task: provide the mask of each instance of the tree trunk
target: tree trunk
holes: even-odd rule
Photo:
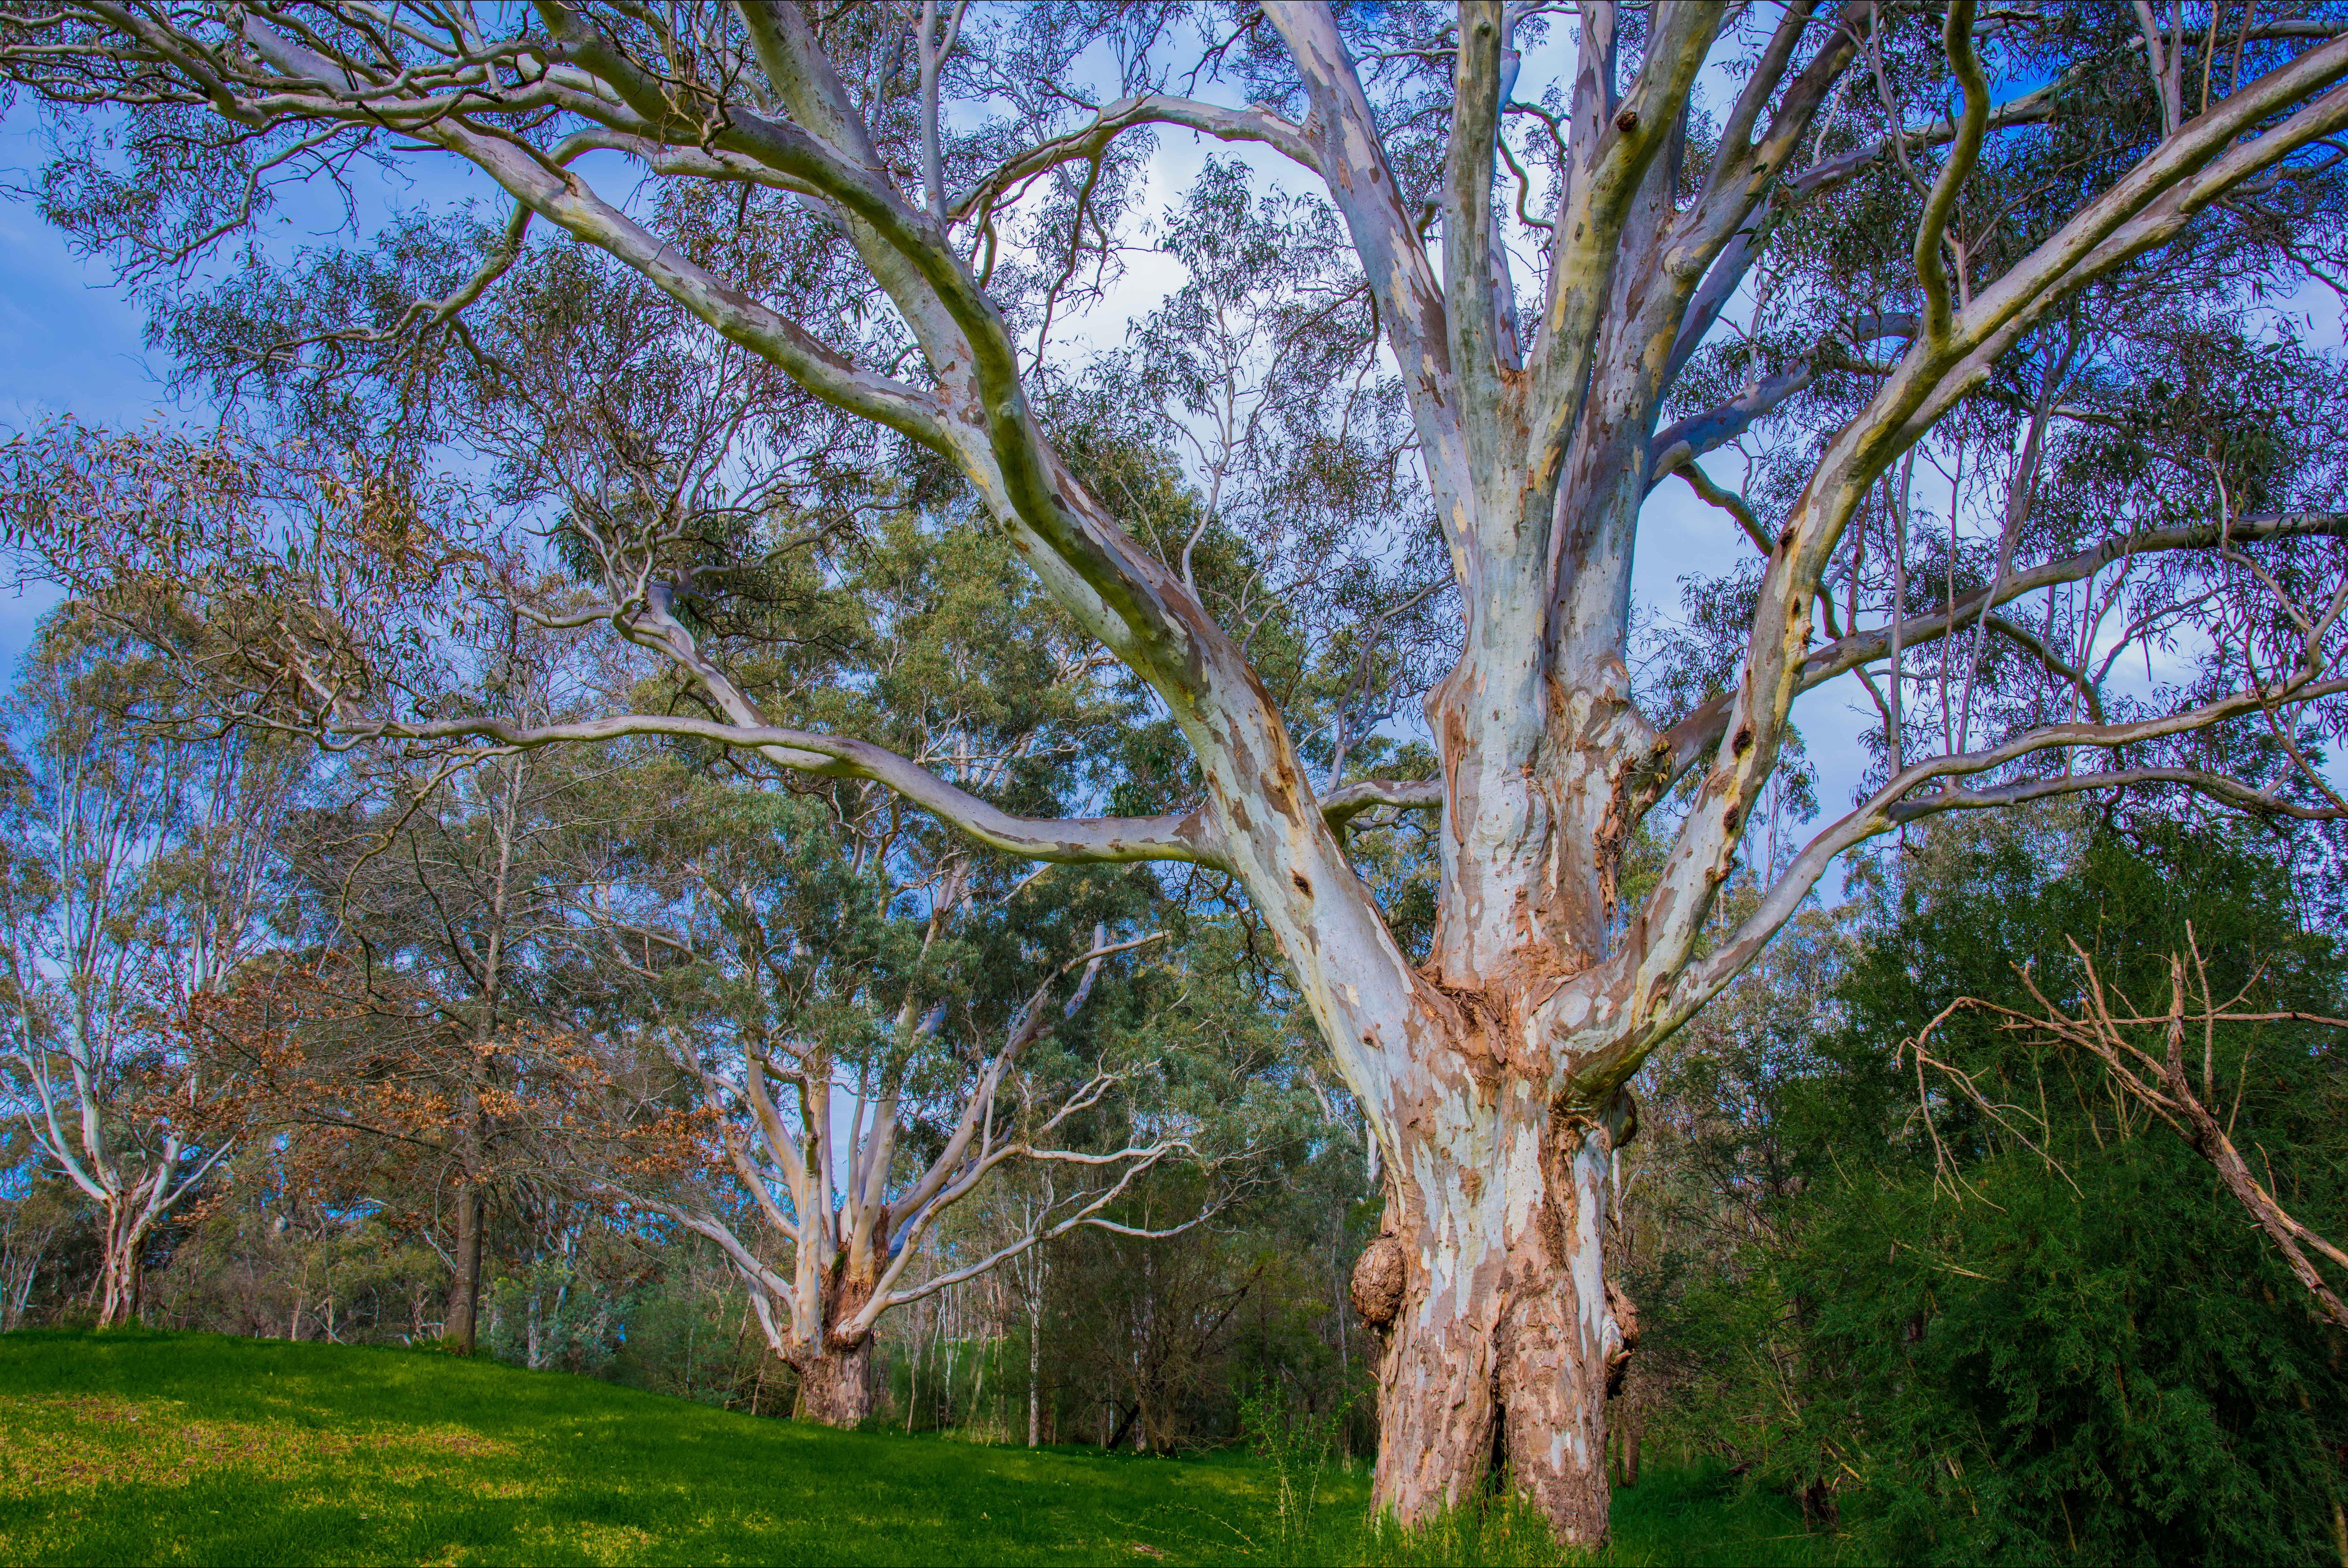
[[[1106,1451],[1114,1452],[1122,1444],[1128,1431],[1134,1429],[1142,1410],[1142,1405],[1137,1401],[1117,1422],[1112,1434],[1107,1437],[1103,1445]],[[1137,1451],[1146,1451],[1141,1440],[1137,1437]],[[1107,1414],[1105,1409],[1104,1425],[1107,1426]]]
[[[831,1344],[808,1348],[791,1358],[800,1379],[802,1411],[810,1419],[834,1428],[852,1428],[872,1413],[871,1367],[873,1340],[868,1337],[850,1349]]]
[[[1354,1298],[1365,1319],[1387,1333],[1378,1377],[1381,1438],[1375,1495],[1408,1524],[1467,1501],[1488,1483],[1495,1459],[1506,1465],[1506,1484],[1530,1498],[1570,1543],[1595,1547],[1607,1538],[1606,1412],[1609,1385],[1625,1358],[1627,1304],[1608,1290],[1603,1269],[1605,1178],[1614,1137],[1604,1122],[1541,1106],[1527,1084],[1497,1075],[1472,1095],[1429,1093],[1404,1117],[1404,1157],[1391,1168],[1390,1234],[1366,1252],[1355,1276]]]
[[[100,1330],[129,1326],[137,1320],[142,1285],[141,1271],[144,1229],[125,1222],[118,1211],[108,1214],[105,1226],[101,1298],[96,1325]]]
[[[906,1407],[905,1430],[909,1436],[913,1430],[919,1399],[919,1376],[925,1347],[925,1337],[916,1337],[912,1343],[909,1371],[909,1385]]]
[[[1040,1413],[1040,1334],[1041,1297],[1039,1292],[1031,1296],[1028,1313],[1029,1339],[1028,1349],[1027,1446],[1032,1449],[1039,1446],[1041,1429]]]
[[[522,754],[510,754],[503,767],[504,786],[494,816],[497,848],[481,970],[481,993],[474,1036],[479,1048],[459,1110],[458,1151],[462,1173],[458,1197],[457,1281],[446,1332],[466,1357],[477,1353],[486,1194],[479,1173],[488,1169],[484,1154],[484,1120],[481,1103],[499,1025],[509,887],[511,877]]]
[[[855,1426],[873,1412],[872,1368],[874,1340],[868,1333],[850,1343],[833,1331],[832,1326],[850,1323],[871,1297],[875,1284],[840,1261],[831,1271],[824,1290],[824,1307],[820,1323],[799,1325],[801,1332],[780,1347],[800,1377],[800,1412],[825,1425],[843,1428]]]
[[[458,1230],[455,1255],[456,1274],[444,1333],[463,1355],[471,1356],[477,1349],[478,1315],[483,1248],[483,1205],[480,1187],[471,1181],[459,1181],[457,1198]]]

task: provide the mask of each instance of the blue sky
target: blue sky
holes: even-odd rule
[[[26,200],[0,198],[0,362],[6,369],[0,384],[0,432],[25,430],[69,412],[89,420],[116,424],[149,418],[169,395],[148,364],[141,313],[96,270],[74,255]],[[27,113],[21,108],[0,120],[0,181],[20,189],[37,169],[42,150]],[[0,590],[0,665],[12,670],[34,623],[51,599]]]
[[[145,416],[166,394],[148,365],[139,312],[120,292],[106,285],[103,272],[75,256],[25,199],[0,199],[0,342],[7,344],[7,379],[0,388],[0,420],[20,428],[70,410],[108,420]],[[26,112],[21,108],[0,119],[0,179],[20,190],[37,173],[43,149]]]
[[[170,383],[169,356],[148,351],[143,311],[113,280],[103,260],[78,257],[19,192],[31,185],[46,156],[36,115],[22,103],[0,118],[0,437],[69,414],[85,423],[111,425],[205,420],[211,412],[199,399],[180,399]],[[445,159],[423,159],[391,175],[362,164],[346,175],[364,225],[419,200],[461,200],[485,181]],[[345,219],[341,195],[322,190],[314,203],[296,191],[282,194],[277,213],[264,220],[263,241],[281,251],[333,240]],[[0,670],[12,670],[36,621],[53,599],[0,589]]]

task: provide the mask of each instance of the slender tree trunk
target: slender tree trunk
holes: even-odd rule
[[[6,1283],[5,1299],[0,1299],[0,1332],[12,1331],[23,1326],[30,1297],[36,1283],[39,1268],[46,1256],[46,1245],[33,1251],[23,1264],[21,1273],[13,1276]]]
[[[990,1354],[991,1345],[983,1343],[974,1350],[975,1367],[973,1396],[970,1409],[973,1426],[978,1426],[983,1419],[983,1399],[984,1383],[989,1362],[992,1358]]]
[[[1641,1423],[1639,1412],[1635,1405],[1626,1403],[1622,1414],[1616,1484],[1622,1489],[1635,1488],[1639,1482],[1641,1454]]]
[[[912,1352],[909,1368],[909,1383],[906,1409],[905,1430],[909,1435],[912,1432],[919,1397],[919,1375],[926,1346],[926,1335],[917,1335],[912,1341]]]
[[[1128,1430],[1134,1432],[1134,1446],[1136,1453],[1147,1453],[1146,1432],[1139,1422],[1145,1407],[1138,1400],[1130,1409],[1125,1414],[1107,1447],[1113,1452],[1121,1445]]]
[[[487,1169],[481,1097],[491,1042],[495,1040],[500,1014],[503,958],[522,757],[509,756],[503,773],[504,787],[496,814],[497,848],[481,961],[481,991],[474,1037],[483,1048],[460,1108],[459,1149],[464,1172],[458,1191],[457,1276],[447,1330],[464,1356],[477,1353],[485,1219],[485,1185],[478,1173]]]
[[[941,1339],[943,1353],[942,1373],[939,1388],[939,1409],[936,1428],[942,1432],[953,1424],[953,1382],[956,1341],[946,1330],[946,1327],[942,1318]]]
[[[1032,1449],[1039,1446],[1041,1428],[1040,1416],[1040,1340],[1041,1295],[1039,1289],[1030,1294],[1027,1313],[1029,1331],[1028,1357],[1027,1427],[1027,1446]]]
[[[480,1185],[467,1179],[459,1184],[457,1198],[456,1273],[444,1334],[455,1342],[459,1353],[469,1356],[476,1352],[483,1240],[483,1204]]]

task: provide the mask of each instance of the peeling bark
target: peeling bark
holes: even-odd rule
[[[869,1337],[846,1349],[830,1344],[801,1351],[791,1361],[800,1378],[802,1413],[809,1419],[834,1428],[853,1428],[872,1413],[872,1342]]]
[[[795,1369],[799,1378],[799,1414],[836,1428],[852,1428],[873,1412],[872,1335],[853,1328],[860,1310],[874,1295],[874,1284],[867,1275],[840,1266],[822,1287],[823,1326],[771,1337],[777,1354]]]
[[[1406,1522],[1462,1503],[1486,1484],[1493,1455],[1504,1457],[1509,1485],[1529,1496],[1570,1542],[1596,1544],[1606,1537],[1606,1394],[1636,1333],[1621,1320],[1623,1300],[1605,1280],[1607,1176],[1615,1134],[1608,1121],[1550,1100],[1522,1074],[1498,1072],[1460,1095],[1428,1094],[1403,1121],[1403,1146],[1394,1172],[1395,1230],[1368,1251],[1355,1278],[1355,1301],[1383,1305],[1382,1286],[1398,1264],[1402,1286],[1379,1368],[1381,1441],[1376,1496]]]

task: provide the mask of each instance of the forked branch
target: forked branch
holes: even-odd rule
[[[2236,518],[2229,524],[2211,522],[2116,535],[2085,551],[2008,574],[1991,587],[1972,590],[1936,609],[1903,618],[1897,630],[1898,644],[1907,651],[1946,636],[1982,613],[2046,589],[2091,579],[2116,563],[2137,557],[2185,551],[2209,551],[2226,545],[2312,538],[2348,538],[2348,512],[2297,511]],[[1835,678],[1889,658],[1896,637],[1890,623],[1851,633],[1811,651],[1798,670],[1797,692],[1809,691]],[[1723,692],[1694,708],[1665,732],[1670,778],[1675,781],[1725,736],[1732,696]],[[2060,673],[2070,680],[2080,674],[2065,664]]]

